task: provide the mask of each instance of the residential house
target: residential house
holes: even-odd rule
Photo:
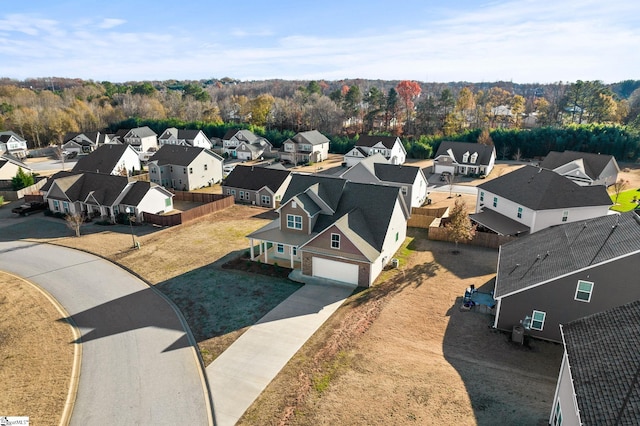
[[[407,153],[399,137],[361,135],[352,149],[344,155],[344,161],[349,168],[363,159],[376,154],[380,154],[388,160],[390,164],[397,165],[405,163]]]
[[[640,416],[640,396],[637,378],[640,370],[640,354],[638,350],[640,343],[640,301],[636,301],[582,318],[561,326],[564,352],[548,425],[559,426],[581,425],[588,426],[611,425],[636,425]]]
[[[2,131],[0,134],[0,155],[4,154],[8,154],[13,156],[18,159],[26,158],[28,150],[27,142],[24,138],[17,134],[12,131]]]
[[[130,129],[120,129],[114,134],[110,143],[123,144],[131,145],[137,153],[153,152],[158,149],[158,141],[157,134],[147,126]]]
[[[84,171],[93,172],[116,175],[130,175],[137,171],[141,171],[141,163],[138,154],[133,147],[127,144],[104,144],[86,156],[80,157],[73,168],[74,171]]]
[[[620,170],[614,156],[609,155],[605,155],[572,151],[556,152],[558,151],[551,151],[540,164],[541,167],[551,170],[568,178],[580,185],[600,185],[609,186],[615,183]]]
[[[494,167],[496,156],[495,147],[492,145],[487,145],[474,143],[443,141],[439,146],[434,158],[434,173],[439,174],[446,172],[455,175],[459,174],[464,175],[488,175]]]
[[[503,235],[519,235],[536,232],[554,225],[584,220],[608,214],[612,201],[604,186],[580,186],[565,177],[546,169],[527,165],[509,173],[478,185],[478,192],[475,213],[469,217],[482,228]]]
[[[500,247],[494,293],[494,298],[497,302],[494,328],[511,331],[513,327],[522,323],[533,337],[555,341],[561,341],[559,325],[624,304],[631,300],[640,300],[640,287],[637,283],[640,263],[640,218],[636,212],[630,211],[552,227],[528,236],[504,244]]]
[[[422,206],[425,202],[427,198],[427,194],[428,182],[422,170],[418,167],[413,166],[392,164],[384,157],[379,153],[368,157],[350,167],[339,176],[345,179],[356,182],[395,186],[401,189],[401,193],[405,203],[409,208]]]
[[[11,181],[17,174],[20,167],[25,173],[29,174],[33,173],[30,167],[11,155],[5,154],[0,154],[0,181]]]
[[[41,190],[50,210],[54,212],[69,213],[83,213],[90,217],[98,217],[109,220],[115,221],[118,214],[123,213],[134,215],[137,221],[143,221],[143,213],[159,214],[173,209],[173,194],[164,188],[154,183],[134,180],[130,181],[127,177],[100,173],[71,171],[72,172],[59,172],[51,177]]]
[[[110,142],[110,138],[109,135],[98,132],[87,132],[83,133],[71,132],[65,135],[63,140],[62,149],[69,152],[84,153],[89,153],[94,151],[99,146]]]
[[[148,166],[150,181],[166,187],[170,187],[174,189],[188,191],[221,182],[223,175],[223,158],[208,149],[181,145],[164,145],[149,159]]]
[[[189,146],[199,148],[211,149],[212,145],[210,141],[206,136],[202,130],[184,129],[178,129],[174,127],[166,129],[158,138],[158,143],[159,147],[166,145],[170,145]]]
[[[223,153],[232,158],[237,158],[241,160],[254,160],[266,155],[271,155],[272,145],[266,138],[258,136],[247,130],[240,130],[232,129],[227,132],[223,138],[222,142],[223,146]]]
[[[285,140],[280,151],[280,157],[282,161],[294,164],[294,165],[321,162],[328,158],[330,140],[316,130],[297,133],[293,138]]]
[[[244,203],[256,205],[269,208],[275,208],[277,207],[289,184],[291,177],[291,171],[265,167],[239,165],[234,167],[222,184],[223,194],[229,195],[233,195],[236,203]]]
[[[406,223],[408,212],[398,187],[351,182],[340,178],[316,175],[294,174],[278,210],[279,218],[249,235],[251,258],[265,263],[274,262],[294,268],[299,265],[303,275],[324,278],[369,288],[406,238]],[[254,243],[258,240],[258,251],[256,254]]]

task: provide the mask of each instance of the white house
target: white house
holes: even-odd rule
[[[0,155],[5,154],[9,154],[19,159],[25,158],[27,155],[28,148],[26,140],[17,134],[11,131],[2,131],[0,134]]]
[[[170,145],[189,146],[199,148],[211,149],[212,145],[210,141],[202,131],[203,130],[183,129],[179,129],[172,127],[166,129],[158,138],[158,143],[161,148],[164,145]]]
[[[282,161],[291,163],[295,165],[299,164],[314,163],[325,161],[328,157],[330,140],[316,130],[297,133],[293,138],[285,140],[279,153]]]
[[[380,154],[389,161],[390,164],[398,165],[404,163],[406,159],[406,151],[399,137],[361,135],[353,148],[345,154],[344,161],[349,168],[363,159],[376,154]]]
[[[130,129],[122,129],[118,130],[109,143],[130,144],[136,152],[141,153],[158,150],[158,141],[157,134],[147,126]]]
[[[75,171],[82,171],[102,173],[116,175],[131,175],[135,171],[141,171],[141,164],[138,152],[131,146],[127,144],[103,144],[94,151],[87,155],[79,158],[73,169]]]
[[[439,174],[445,172],[454,175],[460,174],[465,175],[475,174],[482,175],[488,175],[494,167],[496,157],[495,146],[476,143],[457,142],[443,141],[439,146],[434,158],[434,173]]]
[[[264,155],[271,155],[272,145],[266,138],[258,136],[248,130],[242,130],[230,129],[224,136],[222,140],[223,149],[223,153],[232,158],[237,158],[243,160],[254,160],[259,158]]]
[[[4,180],[8,181],[15,177],[19,170],[22,169],[25,173],[29,174],[33,173],[30,167],[20,161],[9,155],[0,154],[0,181]]]
[[[600,185],[609,186],[615,183],[620,170],[614,156],[609,155],[605,155],[572,151],[567,151],[561,152],[551,151],[540,164],[540,167],[549,169],[570,179],[580,185]]]

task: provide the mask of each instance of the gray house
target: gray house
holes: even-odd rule
[[[481,174],[488,175],[494,167],[496,156],[495,146],[493,146],[475,143],[444,141],[440,143],[434,158],[434,173],[439,174],[446,172],[454,175]]]
[[[223,168],[223,158],[208,149],[183,145],[164,144],[149,160],[148,165],[150,180],[162,186],[187,191],[218,183],[222,180]]]
[[[640,387],[637,380],[640,369],[640,301],[635,301],[607,311],[591,315],[563,325],[561,329],[564,346],[564,354],[549,420],[549,425],[637,425],[640,418]]]
[[[620,169],[614,157],[610,155],[605,155],[572,151],[567,151],[561,152],[551,151],[540,164],[541,167],[551,170],[568,178],[578,184],[583,186],[592,185],[600,185],[609,186],[615,183]]]
[[[555,341],[561,341],[559,325],[636,300],[640,300],[640,286],[638,282],[640,270],[640,218],[636,212],[630,211],[552,227],[500,246],[494,294],[497,303],[494,328],[511,331],[513,327],[521,324],[529,328],[528,333],[534,337]]]
[[[291,177],[291,172],[287,170],[273,168],[254,166],[239,166],[234,168],[222,184],[223,194],[228,195],[233,195],[236,202],[261,206],[271,208],[277,207],[289,184]]]

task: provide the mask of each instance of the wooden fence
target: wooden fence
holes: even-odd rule
[[[412,208],[411,216],[407,222],[408,227],[422,228],[429,229],[432,223],[437,219],[448,214],[448,207],[433,208],[427,207],[419,207],[417,208]]]
[[[497,249],[502,245],[518,237],[504,236],[491,233],[480,232],[476,232],[476,234],[472,240],[468,241],[460,242],[462,244],[466,244]],[[450,241],[448,231],[445,227],[429,227],[428,235],[428,239],[439,241]]]
[[[220,194],[215,194],[193,193],[179,191],[175,193],[175,198],[182,201],[201,202],[207,203],[200,206],[185,211],[167,215],[160,215],[143,212],[143,220],[148,223],[161,226],[175,226],[217,211],[225,209],[234,205],[234,200],[233,196],[224,196]]]

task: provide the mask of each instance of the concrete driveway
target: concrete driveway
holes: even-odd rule
[[[71,420],[71,425],[140,424],[178,424],[201,425],[211,424],[210,398],[195,348],[190,343],[180,318],[169,303],[159,294],[133,275],[103,259],[82,252],[55,246],[15,241],[0,243],[0,269],[22,277],[41,286],[60,302],[69,314],[81,333],[82,357],[78,391]]]

